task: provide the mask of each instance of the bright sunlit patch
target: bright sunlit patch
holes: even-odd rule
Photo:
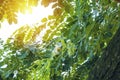
[[[26,14],[18,13],[18,24],[22,24],[22,25],[26,24],[31,25],[37,22],[40,22],[41,19],[48,16],[49,15],[53,13],[53,11],[51,7],[51,6],[44,8],[46,7],[40,6],[36,6],[38,7],[34,7],[32,8],[33,12],[31,13],[28,12],[30,11],[26,11]]]
[[[33,27],[35,23],[37,23],[42,24],[40,22],[42,18],[49,16],[47,15],[52,15],[53,14],[53,10],[52,7],[51,9],[52,5],[49,6],[45,8],[45,7],[38,5],[40,6],[34,7],[31,9],[33,10],[32,13],[28,13],[30,12],[26,10],[26,14],[23,14],[19,12],[17,15],[18,16],[17,20],[18,18],[18,23],[16,24],[9,25],[6,19],[1,25],[0,32],[0,38],[2,38],[5,42],[7,38],[10,37],[10,36],[14,31],[22,26],[27,24],[28,25],[32,27],[32,25]]]

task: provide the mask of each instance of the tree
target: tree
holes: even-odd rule
[[[110,42],[107,47],[104,51],[100,58],[96,61],[95,65],[90,74],[88,80],[118,80],[120,79],[119,75],[120,77],[120,59],[119,61],[120,57],[120,53],[119,55],[120,51],[119,49],[120,45],[119,43],[120,43],[119,39],[120,35],[120,27],[117,32],[113,38]]]
[[[88,76],[88,80],[118,80],[120,79],[119,75],[120,77],[120,59],[119,61],[120,57],[120,53],[119,55],[120,52],[119,47],[120,49],[119,35],[120,37],[119,33],[120,35],[120,28],[119,28],[116,33],[112,39],[109,43],[107,47],[105,49],[102,55],[101,56],[96,62],[94,67],[90,73],[89,78]],[[118,1],[119,3],[119,0],[115,0]]]
[[[4,80],[17,80],[21,79],[30,80],[72,80],[97,80],[95,79],[102,80],[106,80],[110,79],[112,80],[113,77],[117,77],[113,79],[115,79],[118,77],[116,72],[119,71],[119,29],[120,23],[119,24],[120,18],[120,7],[118,3],[112,0],[86,0],[86,2],[82,0],[41,0],[41,4],[46,7],[51,3],[53,4],[53,15],[50,15],[42,20],[43,24],[38,26],[33,27],[35,28],[31,28],[27,25],[25,25],[13,33],[12,37],[14,37],[14,40],[8,39],[7,43],[3,44],[2,40],[1,42],[0,53],[1,58],[0,65],[0,70],[1,78]],[[12,12],[11,15],[15,14],[19,10],[23,9],[23,13],[27,9],[25,8],[34,6],[36,4],[38,0],[33,1],[33,0],[22,1],[23,3],[19,3],[21,2],[21,0],[16,1],[12,0],[10,2],[7,0],[0,0],[2,1],[0,10],[4,10],[5,14],[0,11],[2,13],[1,18],[2,20],[7,19],[10,24],[13,22],[16,23],[15,18],[15,16],[12,17],[15,19],[8,19],[10,18],[5,15],[9,15],[4,7],[7,7],[9,12]],[[43,37],[43,43],[41,44],[35,42],[35,39],[40,32],[47,27],[48,26],[50,27],[46,32]],[[9,5],[3,5],[7,2],[6,1],[13,7],[9,8],[8,9]],[[21,6],[17,4],[22,4],[24,3],[24,6],[23,5]],[[29,2],[30,3],[30,5],[26,7],[26,6]],[[114,48],[115,44],[116,46],[118,48]],[[114,50],[116,53],[116,55],[114,55]],[[112,74],[115,72],[116,76]],[[17,6],[17,9],[13,8]],[[107,52],[112,52],[108,54],[107,53]],[[11,4],[16,4],[16,6]],[[32,3],[36,3],[35,4],[31,4]],[[117,41],[118,43],[117,45],[116,45]],[[102,64],[104,62],[106,63],[104,64],[103,64]],[[103,74],[108,73],[105,75]],[[107,66],[105,64],[106,64],[108,64]],[[110,63],[111,66],[109,66]],[[13,11],[10,10],[12,9]],[[8,55],[3,55],[6,54]],[[103,71],[105,70],[106,72]]]

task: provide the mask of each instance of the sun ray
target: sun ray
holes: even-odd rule
[[[48,15],[52,15],[53,13],[52,5],[47,6],[49,7],[45,7],[40,5],[39,5],[35,7],[32,7],[32,13],[30,13],[29,9],[28,11],[27,9],[25,14],[23,14],[19,12],[17,13],[17,17],[18,23],[17,24],[13,24],[9,25],[9,24],[6,19],[5,21],[1,23],[0,34],[0,38],[4,40],[4,41],[8,40],[6,39],[9,38],[12,33],[19,28],[24,25],[28,25],[32,27],[33,27],[35,23],[39,23],[40,24],[41,23],[41,19],[48,16]]]

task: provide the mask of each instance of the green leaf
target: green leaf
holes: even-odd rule
[[[44,18],[40,21],[44,23],[45,22],[47,22],[47,18]]]
[[[19,54],[16,56],[20,59],[23,59],[27,57],[28,55],[28,53],[27,52],[23,52]]]

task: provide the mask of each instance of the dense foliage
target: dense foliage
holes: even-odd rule
[[[102,51],[107,45],[114,35],[116,31],[120,25],[119,20],[120,22],[120,4],[112,0],[85,0],[87,1],[79,0],[42,0],[40,4],[46,7],[50,4],[52,3],[53,4],[52,8],[54,9],[53,15],[49,15],[49,16],[41,20],[43,24],[35,26],[36,27],[32,28],[27,25],[25,25],[19,29],[15,31],[7,41],[5,44],[1,39],[0,44],[0,74],[2,79],[5,80],[22,80],[20,79],[27,80],[86,80],[89,74],[88,74],[91,69],[94,65],[95,62],[99,57],[102,53]],[[15,13],[19,11],[21,12],[25,12],[25,10],[33,6],[37,5],[39,0],[0,0],[0,19],[1,23],[5,19],[7,19],[10,24],[14,22],[15,23],[17,23],[16,17]],[[37,37],[42,31],[42,30],[48,28],[42,39],[42,43],[37,42],[35,41]],[[28,1],[30,5],[26,7],[28,3]]]

